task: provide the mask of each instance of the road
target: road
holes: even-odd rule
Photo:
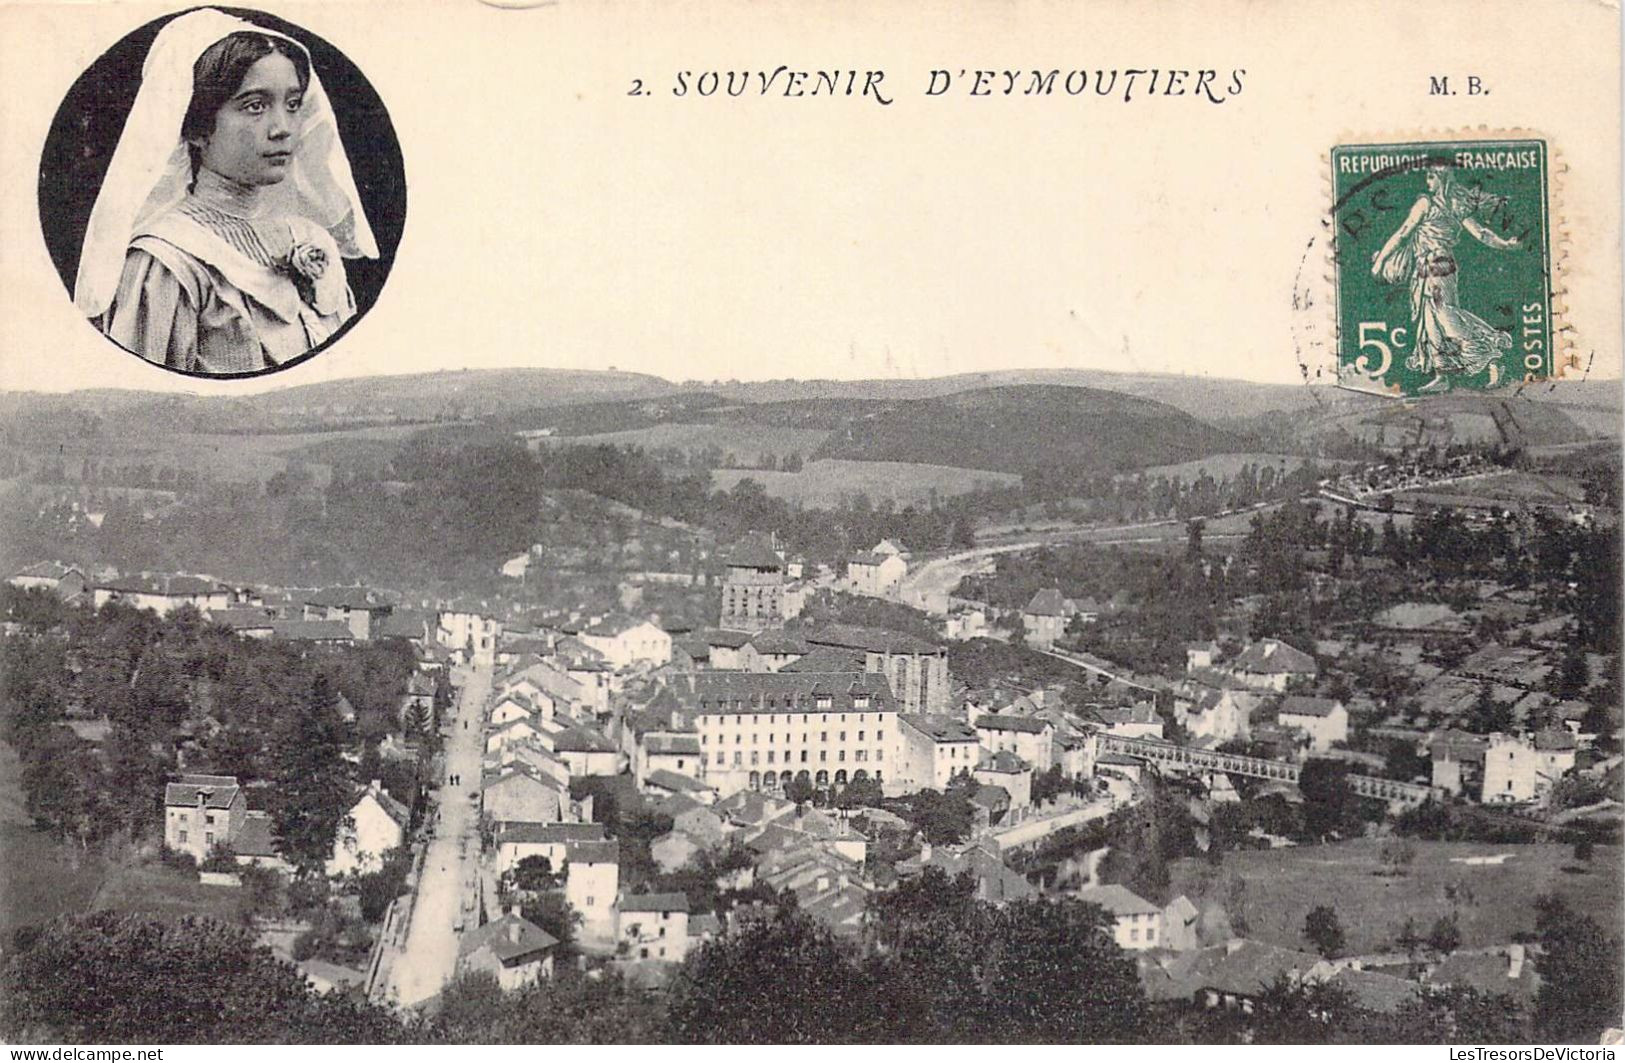
[[[455,974],[459,935],[455,927],[461,906],[474,895],[466,884],[476,878],[479,853],[478,809],[468,796],[479,789],[484,713],[492,685],[492,665],[482,664],[458,670],[460,685],[451,730],[445,746],[445,777],[441,780],[436,821],[413,904],[405,946],[390,968],[390,998],[402,1006],[414,1006],[436,995]],[[461,781],[454,787],[449,780],[455,776]]]
[[[1125,544],[1163,540],[1169,537],[1138,534],[1159,529],[1176,529],[1179,536],[1184,535],[1185,521],[1160,519],[1127,524],[1070,526],[1032,533],[1014,541],[1001,542],[932,559],[906,574],[899,590],[900,601],[938,617],[947,613],[949,596],[961,580],[968,575],[991,571],[994,559],[1002,555],[1065,542],[1087,541],[1096,545]],[[1279,503],[1266,503],[1203,518],[1206,522],[1263,509]],[[1205,534],[1214,539],[1236,537],[1228,533],[1216,533],[1211,529]]]

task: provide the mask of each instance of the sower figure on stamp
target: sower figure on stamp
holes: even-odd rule
[[[1434,378],[1420,392],[1448,391],[1452,375],[1476,376],[1512,346],[1512,338],[1459,305],[1459,272],[1455,249],[1463,230],[1487,247],[1500,250],[1519,247],[1519,239],[1498,236],[1475,216],[1480,210],[1499,205],[1502,198],[1459,186],[1448,167],[1431,167],[1426,174],[1427,192],[1417,199],[1403,224],[1372,257],[1372,275],[1392,284],[1409,281],[1416,348],[1406,361],[1409,369],[1433,372]]]

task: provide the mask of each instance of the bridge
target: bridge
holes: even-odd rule
[[[1170,770],[1185,772],[1219,772],[1297,784],[1301,771],[1301,764],[1212,750],[1195,749],[1166,741],[1101,734],[1099,738],[1099,750],[1133,757]],[[1413,806],[1421,804],[1436,793],[1432,787],[1363,775],[1349,774],[1348,779],[1351,789],[1360,796]]]

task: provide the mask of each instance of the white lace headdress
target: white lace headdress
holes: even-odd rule
[[[147,221],[184,198],[192,178],[190,156],[180,131],[193,94],[193,66],[205,50],[231,34],[244,31],[289,40],[308,55],[303,45],[286,36],[213,9],[201,9],[173,19],[160,30],[145,60],[141,84],[103,181],[85,233],[74,291],[75,304],[92,319],[106,310],[116,292],[131,236]],[[275,209],[302,215],[330,230],[344,258],[378,258],[377,245],[360,201],[330,104],[313,65],[302,106],[301,134],[285,179],[265,190]]]

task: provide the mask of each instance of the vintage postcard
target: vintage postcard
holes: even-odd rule
[[[1597,0],[1072,0],[840,3],[833,0],[259,0],[251,5],[0,0],[0,1039],[45,1059],[216,1059],[233,1045],[350,1045],[368,1059],[496,1045],[1085,1044],[1109,1058],[1233,1045],[1397,1045],[1406,1057],[1613,1060],[1625,1026],[1625,698],[1622,694],[1621,10]]]

